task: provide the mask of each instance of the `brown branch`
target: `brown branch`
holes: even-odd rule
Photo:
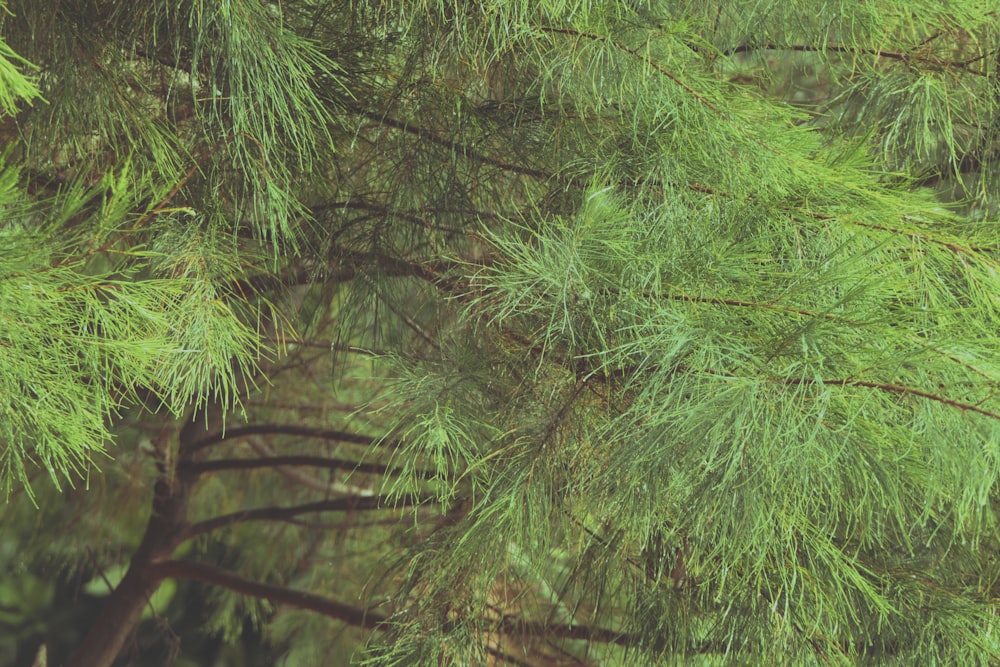
[[[385,125],[402,131],[448,149],[454,153],[483,164],[488,164],[510,172],[546,180],[552,177],[550,173],[540,170],[510,163],[487,156],[459,142],[443,138],[429,130],[412,125],[408,122],[398,120],[385,114],[380,114],[356,107],[348,106],[349,110],[370,120],[380,125]]]
[[[864,47],[853,47],[845,45],[832,45],[818,46],[797,44],[793,45],[779,45],[775,44],[753,45],[744,44],[722,53],[727,56],[760,50],[810,52],[830,52],[852,54],[864,54],[880,58],[900,61],[908,64],[912,61],[947,69],[958,69],[977,76],[986,76],[987,72],[969,67],[970,63],[983,59],[983,55],[963,61],[950,61],[924,56]]]
[[[390,630],[389,616],[373,607],[363,608],[350,606],[329,598],[285,587],[267,584],[248,579],[217,566],[190,560],[167,560],[149,565],[149,576],[157,582],[170,578],[196,581],[281,605],[314,612],[353,626],[379,631]],[[643,645],[654,653],[665,649],[662,639],[644,643],[640,636],[607,628],[573,624],[549,624],[506,617],[493,625],[494,631],[513,636],[544,637],[605,643],[628,647]],[[703,643],[689,647],[692,652],[701,654],[724,653],[739,647],[731,643]],[[448,631],[449,622],[443,630]]]
[[[351,460],[314,456],[293,455],[275,456],[248,459],[218,459],[180,465],[180,468],[187,471],[201,473],[223,471],[243,470],[284,466],[302,466],[347,471],[378,475],[401,475],[403,471],[380,464],[359,462]],[[436,474],[430,471],[417,471],[418,475],[426,479],[434,478]]]
[[[985,253],[997,251],[998,247],[993,247],[973,245],[961,245],[953,241],[949,241],[932,237],[925,232],[911,229],[905,229],[897,228],[885,225],[855,221],[850,222],[856,226],[869,228],[892,233],[902,234],[942,246],[957,254],[962,254],[971,255],[975,252]]]
[[[430,497],[405,496],[400,498],[391,498],[383,496],[351,496],[298,505],[283,507],[270,507],[240,511],[220,516],[190,525],[182,533],[183,541],[238,523],[253,521],[281,521],[303,514],[334,511],[347,512],[393,509],[418,505],[430,502]]]
[[[195,443],[194,449],[199,450],[223,442],[242,438],[253,435],[281,435],[335,441],[368,446],[386,446],[394,449],[400,446],[398,442],[381,438],[343,431],[310,427],[282,424],[258,424],[227,429],[202,439]]]
[[[371,490],[347,484],[341,481],[333,479],[322,479],[297,467],[290,467],[278,465],[270,470],[289,479],[307,489],[311,489],[324,493],[323,497],[362,495],[371,495]],[[268,458],[277,456],[276,451],[267,444],[262,436],[249,436],[246,441],[259,458]]]
[[[894,383],[869,381],[854,379],[828,379],[814,380],[807,378],[784,378],[768,380],[772,382],[793,385],[809,384],[839,386],[858,386],[870,388],[885,392],[919,397],[936,402],[965,411],[974,412],[996,420],[1000,421],[1000,414],[981,408],[976,405],[960,401],[920,389]]]
[[[383,349],[373,349],[350,345],[345,345],[327,341],[310,340],[285,337],[280,338],[270,337],[263,337],[263,341],[271,344],[313,348],[322,349],[337,352],[342,352],[356,354],[369,357],[377,357],[384,356],[389,353]]]
[[[821,379],[799,378],[764,378],[763,381],[776,384],[799,385],[857,386],[869,388],[884,392],[912,396],[929,400],[963,411],[973,412],[995,420],[1000,421],[1000,414],[980,407],[976,404],[964,402],[917,388],[890,382],[879,382],[845,378]],[[630,378],[639,374],[643,369],[637,366],[613,369],[605,369],[584,366],[585,358],[561,359],[553,354],[548,357],[573,370],[578,376],[583,374],[601,381],[611,377],[622,379]],[[673,367],[672,373],[702,373],[715,376],[738,377],[720,372],[715,372],[708,369],[697,369],[681,365]],[[512,336],[519,337],[522,344],[535,355],[539,352],[539,346],[530,347],[530,341],[513,332],[507,332]]]
[[[911,395],[927,399],[965,411],[971,411],[1000,421],[1000,414],[985,409],[981,407],[915,388],[893,383],[883,383],[859,380],[839,379],[810,380],[801,378],[770,379],[771,382],[782,382],[788,384],[798,384],[809,383],[848,386],[862,386],[888,392]],[[681,295],[665,295],[672,299],[732,306],[765,308],[809,316],[836,319],[836,315],[777,305],[714,297],[696,297],[680,294]],[[962,251],[971,252],[967,249],[940,241],[944,245],[956,252]],[[624,368],[620,373],[627,375],[631,372]],[[440,285],[447,282],[439,279],[434,283]],[[692,371],[683,367],[678,367],[678,371]],[[578,365],[581,360],[577,359],[572,361],[573,365]],[[570,365],[569,360],[560,360],[565,365]],[[535,351],[537,346],[529,348]],[[639,369],[633,369],[635,373]]]
[[[353,607],[322,596],[285,587],[266,584],[245,578],[225,569],[210,564],[187,560],[168,560],[150,565],[150,575],[158,581],[169,578],[194,580],[252,597],[269,600],[273,603],[315,612],[354,626],[381,631],[389,629],[387,615],[372,608]],[[571,624],[563,625],[521,621],[507,617],[496,624],[496,630],[505,634],[543,636],[575,640],[587,640],[632,647],[640,641],[637,636],[605,628]]]
[[[197,581],[275,603],[315,612],[344,622],[350,625],[371,629],[381,629],[380,625],[388,618],[383,614],[374,610],[349,606],[331,599],[306,592],[284,587],[266,584],[242,577],[222,568],[210,564],[187,560],[169,560],[152,565],[150,574],[160,580],[170,578],[185,579]]]
[[[1000,414],[982,408],[977,405],[964,402],[917,388],[890,382],[880,382],[846,378],[819,379],[803,378],[767,378],[763,380],[770,383],[790,385],[845,386],[856,386],[869,388],[884,392],[917,397],[936,402],[964,411],[973,412],[1000,421]],[[695,369],[680,365],[675,368],[675,372],[695,372]],[[698,371],[711,375],[725,376],[725,374],[702,369]],[[628,375],[639,370],[624,369],[623,374]]]
[[[317,279],[335,283],[350,281],[363,275],[363,267],[378,266],[384,277],[419,277],[419,264],[368,252],[358,252],[341,249],[339,253],[332,261],[331,268],[308,270],[299,266],[292,266],[282,271],[280,275],[266,273],[231,282],[233,293],[262,292],[266,290],[306,285]]]

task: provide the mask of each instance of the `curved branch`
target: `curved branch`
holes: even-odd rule
[[[391,498],[384,496],[350,496],[299,505],[283,507],[270,507],[246,510],[223,515],[190,525],[182,532],[182,540],[186,541],[196,537],[233,524],[251,521],[280,521],[303,514],[332,511],[349,512],[371,510],[388,510],[419,505],[430,502],[430,497],[407,496],[400,498]]]
[[[284,587],[266,584],[245,578],[217,566],[190,560],[169,560],[150,565],[151,575],[160,580],[170,578],[187,579],[197,581],[275,603],[315,612],[344,622],[350,625],[377,630],[388,618],[383,614],[374,610],[349,606],[331,599],[306,592]]]

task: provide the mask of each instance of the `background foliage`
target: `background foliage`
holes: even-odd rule
[[[6,503],[0,512],[0,661],[28,665],[43,641],[51,664],[303,665],[905,664],[994,664],[1000,653],[996,615],[1000,317],[996,187],[999,38],[994,3],[534,0],[361,2],[228,0],[7,2],[0,24],[0,452]]]

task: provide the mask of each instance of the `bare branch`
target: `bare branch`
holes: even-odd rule
[[[159,579],[176,578],[198,581],[260,599],[265,599],[275,603],[315,612],[344,622],[350,625],[372,629],[377,629],[386,619],[385,615],[375,610],[349,606],[331,599],[294,589],[266,584],[242,577],[222,568],[210,564],[187,560],[170,560],[150,565],[150,575]]]
[[[270,507],[246,510],[223,515],[190,525],[183,532],[182,536],[185,541],[230,525],[251,521],[280,521],[303,514],[332,511],[347,512],[374,510],[391,510],[399,508],[420,505],[431,501],[430,497],[419,497],[413,496],[398,498],[389,498],[385,496],[351,496],[286,507]]]
[[[396,441],[343,431],[285,424],[256,424],[241,427],[233,428],[218,432],[199,441],[194,445],[194,449],[199,450],[226,441],[234,440],[254,435],[281,435],[342,442],[361,445],[389,447],[395,449],[401,446]]]
[[[333,470],[343,470],[376,475],[401,474],[402,471],[380,464],[368,463],[362,463],[350,460],[315,456],[295,455],[272,456],[250,459],[220,459],[205,461],[184,465],[184,469],[195,472],[208,472],[234,470],[242,470],[283,466],[303,466],[321,468]],[[429,471],[419,471],[418,475],[428,479],[432,478],[437,474]]]

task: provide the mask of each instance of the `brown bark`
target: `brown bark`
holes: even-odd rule
[[[198,477],[198,471],[187,471],[181,463],[191,462],[199,453],[195,445],[208,432],[216,432],[223,418],[219,408],[212,406],[180,430],[176,456],[170,456],[166,434],[155,443],[160,460],[158,464],[159,476],[154,488],[151,515],[141,542],[122,581],[110,595],[102,611],[81,644],[69,658],[66,667],[110,667],[138,625],[144,608],[164,577],[155,567],[159,563],[169,560],[174,550],[183,539],[187,526],[187,509],[191,490]]]

